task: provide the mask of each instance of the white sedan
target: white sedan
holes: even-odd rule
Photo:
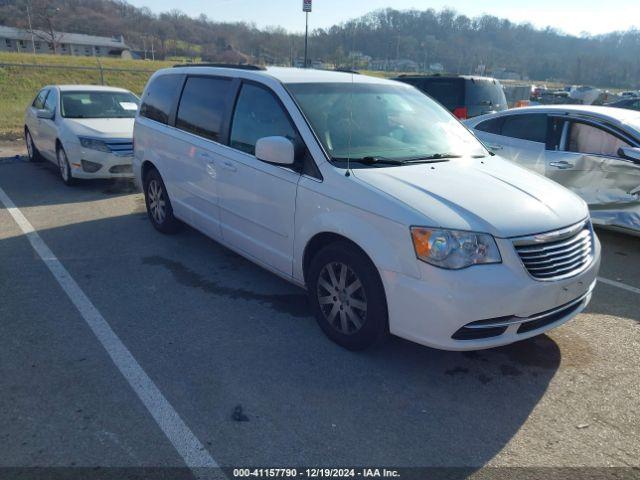
[[[488,148],[499,155],[551,179],[572,190],[583,198],[589,206],[594,224],[635,234],[640,234],[640,112],[608,107],[573,105],[548,105],[535,107],[519,108],[471,119],[464,122]]]
[[[42,88],[26,111],[24,132],[29,159],[35,161],[43,158],[58,165],[61,177],[65,184],[72,185],[78,179],[103,178],[132,178],[133,126],[140,99],[128,90],[110,87],[82,85],[53,85]]]

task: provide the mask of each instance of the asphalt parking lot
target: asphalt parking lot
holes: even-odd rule
[[[301,291],[188,228],[174,237],[157,234],[145,216],[143,197],[127,183],[93,182],[70,188],[63,185],[51,163],[27,163],[7,147],[0,147],[0,187],[36,232],[53,257],[43,258],[12,214],[0,203],[0,445],[0,467],[185,467],[190,459],[211,459],[223,467],[294,466],[497,467],[619,467],[636,479],[640,468],[640,239],[599,230],[603,248],[602,277],[622,285],[600,282],[588,310],[569,323],[545,335],[506,347],[478,352],[457,353],[434,350],[394,338],[378,349],[361,353],[348,352],[330,342],[317,327]],[[69,292],[81,291],[114,336],[100,337],[80,310]],[[60,263],[72,281],[65,291],[51,269]],[[122,344],[132,357],[112,356]],[[149,379],[158,390],[144,397]],[[140,369],[127,371],[134,362]]]

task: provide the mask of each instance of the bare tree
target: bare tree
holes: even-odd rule
[[[55,31],[55,18],[61,11],[60,7],[55,7],[49,0],[25,0],[25,6],[29,15],[30,21],[27,29],[32,36],[32,38],[36,37],[50,45],[54,54],[58,54],[59,45],[65,34]]]

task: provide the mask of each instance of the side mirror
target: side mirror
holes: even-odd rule
[[[294,163],[295,157],[294,146],[292,142],[285,137],[279,136],[272,136],[261,138],[256,142],[255,153],[257,159],[270,163],[284,165],[290,165]]]
[[[54,112],[44,109],[38,109],[36,113],[37,117],[37,118],[44,119],[48,119],[50,120],[54,118]]]
[[[619,157],[629,160],[636,164],[640,164],[640,148],[632,147],[620,147],[617,153]]]

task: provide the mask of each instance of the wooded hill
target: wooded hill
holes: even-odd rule
[[[535,79],[550,79],[571,83],[610,87],[640,88],[640,29],[595,36],[571,36],[550,28],[538,30],[529,24],[518,24],[492,16],[473,18],[448,10],[401,11],[388,9],[372,12],[362,17],[325,29],[314,30],[310,36],[310,50],[312,59],[343,67],[368,68],[374,60],[388,64],[403,60],[415,61],[419,69],[434,63],[441,63],[446,71],[456,73],[474,73],[479,65],[484,65],[487,72],[504,69]],[[150,52],[152,42],[156,58],[175,56],[205,57],[212,60],[244,59],[258,63],[290,64],[303,55],[303,37],[276,27],[261,29],[247,23],[223,23],[203,15],[194,19],[176,10],[155,15],[148,8],[137,8],[120,0],[0,0],[0,24],[22,27],[27,26],[26,3],[30,3],[36,28],[47,26],[37,24],[50,21],[57,30],[107,36],[124,35],[126,41],[134,50]]]

